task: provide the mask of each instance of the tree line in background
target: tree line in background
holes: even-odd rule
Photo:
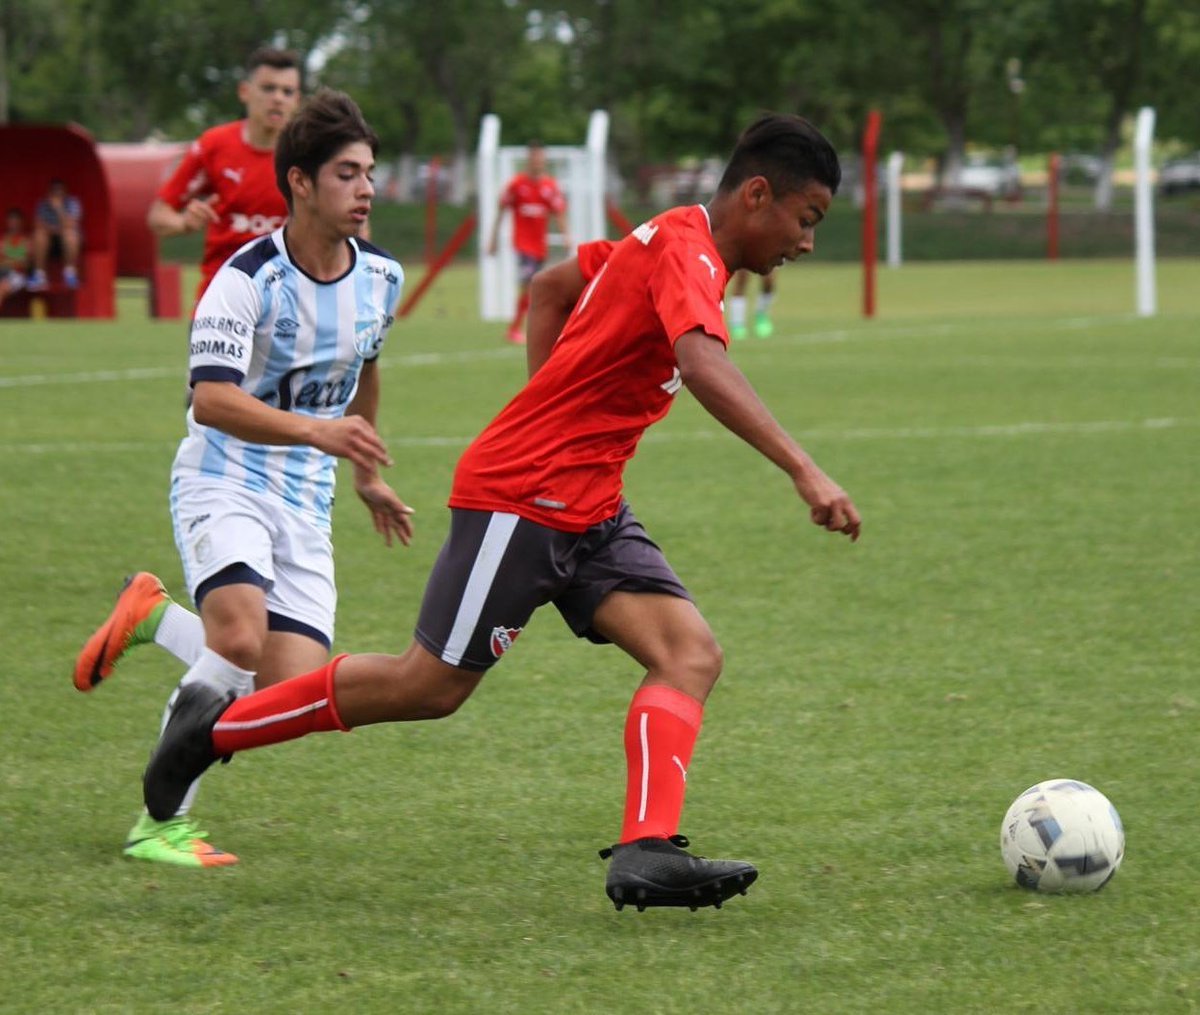
[[[457,154],[461,160],[474,146],[481,115],[498,112],[508,144],[536,136],[548,143],[581,143],[591,108],[610,110],[613,148],[626,175],[640,165],[728,152],[739,129],[766,108],[801,113],[816,122],[842,150],[855,149],[869,108],[882,110],[885,149],[938,158],[942,168],[960,164],[968,145],[1036,151],[1086,151],[1103,156],[1109,171],[1131,113],[1144,104],[1158,110],[1158,137],[1200,147],[1200,106],[1194,94],[1200,57],[1200,4],[1175,0],[815,0],[451,0],[171,0],[11,0],[0,9],[0,116],[16,121],[76,121],[102,140],[192,137],[205,126],[239,115],[235,89],[241,59],[264,42],[298,49],[312,68],[308,82],[344,88],[358,99],[389,153]]]

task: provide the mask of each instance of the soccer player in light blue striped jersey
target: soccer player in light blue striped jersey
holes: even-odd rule
[[[144,571],[128,583],[109,619],[94,634],[76,662],[75,685],[86,691],[109,675],[118,658],[132,645],[154,640],[191,664],[179,687],[198,682],[238,696],[325,664],[333,640],[336,593],[330,531],[337,457],[352,461],[355,490],[387,544],[411,540],[411,510],[382,478],[378,468],[392,463],[375,426],[380,394],[378,358],[399,300],[404,273],[396,259],[358,237],[374,196],[372,177],[378,140],[350,97],[322,89],[283,130],[276,147],[276,177],[290,210],[287,225],[244,246],[221,267],[197,306],[191,326],[189,367],[193,398],[171,474],[170,508],[187,587],[199,611],[199,619],[170,600],[158,579]],[[131,857],[192,867],[228,866],[238,858],[211,845],[190,815],[195,783],[175,816],[163,822],[142,814],[128,836],[124,852]]]

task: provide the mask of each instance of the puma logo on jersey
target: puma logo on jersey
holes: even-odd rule
[[[717,269],[706,253],[698,255],[698,257],[710,270],[710,277],[715,279],[717,273]]]
[[[227,167],[222,169],[222,175],[231,180],[236,184],[240,186],[242,182],[244,174],[244,169],[236,169]]]
[[[673,395],[678,392],[683,385],[680,369],[676,366],[670,379],[660,384],[661,389],[665,391],[668,395]]]

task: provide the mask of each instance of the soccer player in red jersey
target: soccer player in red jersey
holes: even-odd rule
[[[522,326],[530,301],[529,289],[532,278],[544,265],[548,253],[547,237],[549,217],[554,214],[567,249],[571,247],[565,217],[565,201],[556,181],[546,173],[546,159],[544,147],[539,141],[531,141],[528,147],[527,173],[516,175],[507,185],[501,198],[487,253],[492,256],[497,252],[500,226],[506,210],[511,209],[514,217],[513,245],[517,254],[520,289],[516,311],[507,332],[507,340],[515,344],[524,344],[525,337]]]
[[[238,96],[246,110],[246,118],[211,128],[194,141],[169,179],[163,184],[146,217],[150,229],[162,238],[206,230],[197,303],[218,268],[246,242],[277,230],[287,218],[288,209],[275,181],[274,147],[281,132],[298,107],[301,96],[301,66],[297,53],[264,47],[253,52],[247,61],[246,76],[238,85]]]
[[[453,477],[451,531],[429,578],[412,645],[401,655],[342,655],[318,670],[230,703],[207,687],[185,688],[143,778],[150,815],[172,814],[189,783],[219,757],[320,731],[450,715],[467,699],[487,671],[512,646],[536,608],[552,602],[578,636],[618,645],[647,671],[628,708],[624,737],[628,769],[623,827],[606,876],[606,892],[617,906],[715,906],[751,885],[758,872],[749,862],[693,857],[677,832],[688,769],[708,694],[722,671],[722,650],[686,590],[622,497],[621,474],[646,428],[665,414],[684,385],[713,416],[786,473],[817,526],[858,539],[861,518],[850,498],[781,427],[731,360],[721,304],[731,272],[744,267],[761,275],[812,250],[815,232],[841,180],[839,161],[828,141],[803,118],[772,114],[751,125],[740,138],[710,205],[675,208],[645,223],[620,242],[584,244],[577,257],[538,275],[528,350],[531,379],[464,453]]]

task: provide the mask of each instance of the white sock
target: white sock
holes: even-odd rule
[[[204,632],[203,625],[198,615],[172,602],[167,607],[154,635],[154,641],[188,666],[193,666],[198,660],[204,647]]]
[[[756,306],[756,313],[765,317],[769,312],[770,307],[773,301],[774,293],[762,292],[759,296]]]
[[[198,658],[184,676],[170,698],[164,711],[160,731],[165,728],[180,689],[190,684],[201,683],[221,693],[233,692],[238,698],[254,691],[254,672],[240,669],[209,648],[203,646]],[[199,777],[189,787],[176,813],[176,817],[185,815],[190,811],[199,787]]]
[[[730,298],[730,326],[736,328],[745,326],[746,316],[746,297],[742,296],[734,296]]]

